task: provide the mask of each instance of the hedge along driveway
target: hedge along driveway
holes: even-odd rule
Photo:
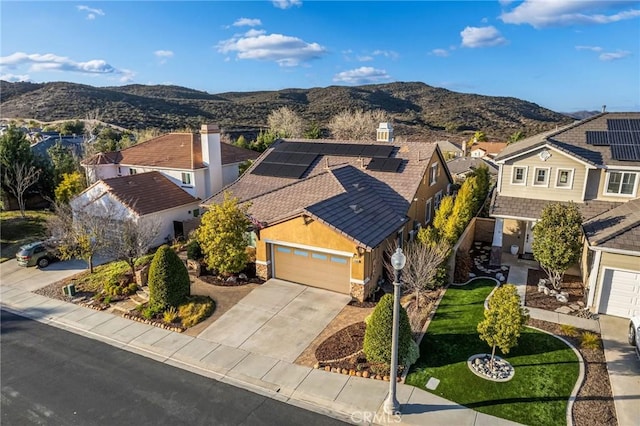
[[[467,359],[474,354],[491,352],[491,348],[477,336],[477,324],[483,319],[484,301],[496,284],[492,280],[478,279],[463,287],[450,287],[446,292],[420,346],[420,359],[412,368],[405,383],[427,390],[425,386],[430,377],[440,379],[440,384],[433,393],[478,411],[522,423],[533,425],[565,425],[568,400],[579,375],[579,362],[573,350],[560,340],[543,332],[526,328],[515,347],[505,357],[515,368],[515,376],[511,381],[500,383],[482,379],[470,371],[467,365]],[[496,354],[503,356],[497,348]]]

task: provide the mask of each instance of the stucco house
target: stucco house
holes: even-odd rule
[[[352,142],[328,140],[277,140],[252,166],[241,178],[224,189],[241,202],[249,204],[249,214],[254,225],[254,241],[257,273],[264,279],[274,277],[347,294],[363,301],[375,290],[383,273],[383,261],[392,243],[398,238],[412,240],[420,227],[431,223],[436,208],[452,182],[441,152],[435,143],[393,142],[391,135],[383,142],[378,132],[378,142]],[[203,203],[203,207],[222,202],[224,194],[220,192]]]
[[[491,159],[495,158],[508,146],[506,142],[474,142],[470,149],[470,156],[474,158],[486,158]]]
[[[577,203],[585,220],[583,227],[585,235],[583,254],[579,267],[588,293],[588,305],[595,312],[627,317],[640,314],[640,223],[637,212],[640,175],[640,112],[627,113],[603,113],[556,130],[540,134],[508,146],[495,159],[499,167],[497,190],[492,201],[490,215],[496,218],[492,256],[497,257],[513,248],[518,253],[532,253],[532,231],[545,206],[552,201]]]
[[[493,163],[482,158],[466,157],[458,157],[451,160],[447,161],[447,166],[451,174],[455,180],[462,181],[471,173],[480,167],[487,167],[490,176],[493,180],[497,177],[498,167]]]
[[[186,234],[188,230],[183,228],[185,222],[200,215],[199,203],[238,178],[240,165],[243,161],[257,159],[259,153],[221,142],[219,128],[215,125],[203,125],[199,133],[169,133],[120,151],[96,154],[82,162],[91,185],[70,203],[75,211],[89,208],[97,203],[113,206],[119,215],[143,220],[160,219],[162,223],[162,231],[158,236],[158,244]]]

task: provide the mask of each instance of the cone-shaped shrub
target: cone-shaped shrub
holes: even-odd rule
[[[188,272],[185,266],[173,249],[166,245],[162,245],[156,252],[150,266],[148,283],[150,295],[150,305],[157,308],[162,309],[168,306],[172,306],[176,307],[186,300],[190,293],[190,282]]]
[[[378,303],[372,314],[365,331],[363,350],[368,362],[391,364],[391,354],[393,319],[393,296],[390,294],[385,294]],[[400,305],[399,327],[398,360],[400,364],[406,359],[411,346],[412,336],[409,319],[406,310]]]

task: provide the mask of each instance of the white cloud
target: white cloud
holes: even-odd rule
[[[174,56],[174,52],[169,50],[158,50],[154,52],[154,55],[160,58],[169,58]]]
[[[261,26],[262,24],[260,19],[242,18],[240,18],[233,23],[232,26],[238,27],[243,26],[251,26],[249,27],[257,26]]]
[[[395,60],[399,58],[399,54],[397,52],[390,50],[376,50],[374,51],[373,51],[372,55],[377,56],[383,56],[393,60]]]
[[[0,80],[2,80],[12,82],[27,82],[31,81],[29,75],[27,74],[19,75],[8,73],[6,74],[0,74]]]
[[[626,7],[638,3],[626,1],[598,0],[526,0],[514,8],[501,14],[500,18],[504,23],[513,24],[528,24],[536,28],[542,28],[556,26],[565,26],[581,24],[604,24],[640,17],[640,9],[618,10],[622,7]]]
[[[578,50],[587,50],[595,52],[600,52],[604,49],[602,47],[596,46],[587,46],[581,45],[579,46],[575,46],[575,49]]]
[[[261,35],[266,34],[266,31],[263,30],[251,29],[245,33],[244,36],[247,37],[255,37]]]
[[[606,52],[602,53],[599,55],[599,59],[603,61],[610,61],[622,59],[632,54],[631,53],[630,51],[621,51],[619,50],[615,52]]]
[[[159,63],[162,64],[166,63],[168,59],[174,56],[174,52],[170,50],[155,50],[154,55],[159,59]]]
[[[78,11],[87,12],[87,14],[86,19],[90,20],[94,20],[97,16],[104,16],[105,14],[103,10],[101,9],[92,8],[88,6],[84,5],[77,5],[76,7]]]
[[[361,62],[366,62],[371,61],[374,59],[373,56],[368,55],[364,55],[362,56],[357,56],[356,59]]]
[[[489,47],[505,44],[507,41],[494,26],[480,27],[471,27],[467,26],[460,34],[462,38],[462,46],[470,48]]]
[[[74,61],[69,58],[49,53],[47,54],[29,54],[22,52],[17,52],[7,56],[0,57],[0,66],[15,69],[22,67],[28,67],[29,72],[57,71],[66,72],[76,72],[93,75],[121,75],[121,80],[130,81],[135,74],[133,71],[122,69],[117,69],[103,60],[97,59],[81,62]]]
[[[282,9],[286,9],[290,8],[294,6],[301,6],[303,1],[299,0],[272,0],[273,5],[278,8]]]
[[[344,71],[337,74],[333,77],[333,81],[350,84],[363,84],[376,83],[381,81],[388,80],[391,78],[385,70],[377,69],[370,67],[360,67],[360,68]]]
[[[481,22],[485,24],[488,23],[489,19],[488,21],[488,18],[485,17],[481,19]]]
[[[220,42],[216,46],[219,52],[224,54],[235,52],[238,59],[251,59],[276,62],[281,66],[296,66],[304,62],[319,58],[326,54],[326,48],[317,43],[308,43],[299,38],[280,34],[266,34],[248,35],[234,37]]]
[[[436,48],[436,49],[431,50],[430,54],[434,56],[443,57],[447,57],[451,54],[450,53],[448,50],[440,48]]]

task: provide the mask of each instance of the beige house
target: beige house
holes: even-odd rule
[[[552,201],[577,203],[585,220],[585,248],[580,268],[588,293],[588,302],[593,311],[626,317],[640,314],[640,246],[630,243],[639,231],[640,222],[632,212],[637,203],[640,174],[640,113],[604,113],[557,130],[541,134],[513,144],[504,149],[495,159],[499,167],[497,190],[492,201],[491,216],[496,218],[494,237],[494,255],[507,251],[526,255],[532,253],[533,229],[545,206]]]
[[[396,239],[413,240],[419,228],[432,222],[435,210],[453,181],[436,143],[396,142],[387,134],[386,141],[368,142],[343,142],[327,140],[278,140],[238,180],[224,189],[243,203],[249,204],[249,213],[255,226],[253,244],[256,250],[256,270],[265,279],[273,277],[347,294],[364,301],[375,289],[384,273],[384,260]],[[204,207],[221,202],[223,198],[222,192],[204,202]]]

